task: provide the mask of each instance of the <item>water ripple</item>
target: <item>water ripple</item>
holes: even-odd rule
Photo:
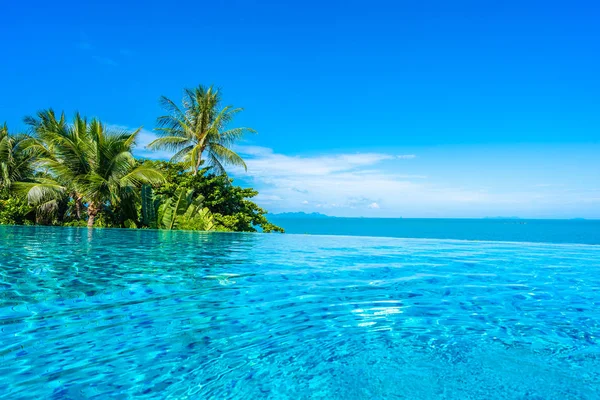
[[[600,246],[276,235],[225,234],[0,226],[0,398],[96,399],[115,398],[354,399],[454,398],[467,399],[594,399],[600,390]]]

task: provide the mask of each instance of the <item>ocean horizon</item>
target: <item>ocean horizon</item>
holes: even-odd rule
[[[576,219],[546,219],[494,218],[367,218],[333,217],[321,216],[317,217],[305,216],[282,216],[274,215],[270,217],[273,222],[284,228],[287,234],[301,234],[382,237],[467,240],[521,242],[535,242],[585,244],[600,244],[600,220]]]

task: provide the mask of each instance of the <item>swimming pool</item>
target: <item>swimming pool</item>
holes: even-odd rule
[[[119,398],[346,399],[593,399],[600,389],[600,246],[355,237],[172,232],[34,227],[0,227],[0,398],[89,399]]]

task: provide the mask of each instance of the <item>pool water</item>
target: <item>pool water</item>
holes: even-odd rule
[[[405,399],[596,399],[600,390],[600,246],[358,237],[171,232],[33,227],[0,227],[0,398],[79,399]]]

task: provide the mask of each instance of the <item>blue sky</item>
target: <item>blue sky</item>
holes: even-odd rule
[[[106,1],[10,2],[2,6],[0,81],[0,118],[16,130],[22,129],[22,117],[45,107],[97,116],[113,126],[144,127],[137,154],[148,155],[142,145],[151,140],[160,94],[179,100],[183,87],[214,83],[222,88],[226,102],[245,108],[235,125],[254,127],[259,133],[240,144],[239,150],[246,155],[249,171],[231,171],[239,182],[260,189],[259,203],[272,211],[317,211],[338,216],[471,217],[506,215],[542,218],[600,217],[600,42],[599,5],[592,1],[370,1],[284,2],[268,1]]]

